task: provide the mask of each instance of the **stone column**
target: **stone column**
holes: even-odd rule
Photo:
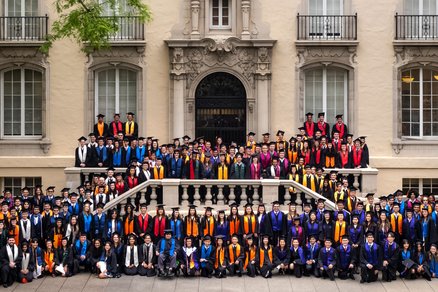
[[[271,131],[270,130],[270,87],[271,73],[270,66],[269,49],[263,47],[258,49],[258,54],[257,69],[255,73],[256,80],[257,96],[257,111],[258,125],[257,130],[260,136],[263,133]]]
[[[199,26],[199,17],[200,5],[200,1],[198,0],[191,0],[191,39],[200,39]]]
[[[180,180],[178,179],[163,179],[162,181],[163,195],[163,204],[170,207],[179,206],[179,190]]]
[[[185,132],[184,126],[185,122],[184,113],[184,97],[186,76],[185,72],[184,61],[184,52],[182,48],[174,48],[173,50],[171,76],[173,91],[171,109],[171,114],[170,116],[171,120],[170,127],[172,127],[170,132],[174,135],[170,138],[178,137],[182,137]]]
[[[250,7],[251,9],[250,3],[251,5],[250,0],[242,0],[241,4],[242,20],[242,28],[241,39],[250,39],[249,25],[250,19]]]

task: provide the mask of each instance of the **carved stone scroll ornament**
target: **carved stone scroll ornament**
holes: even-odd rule
[[[301,67],[311,63],[319,62],[323,62],[329,60],[332,62],[341,63],[350,66],[354,66],[357,64],[356,55],[356,46],[342,46],[338,47],[297,47],[297,54],[298,58],[297,63],[297,67]]]

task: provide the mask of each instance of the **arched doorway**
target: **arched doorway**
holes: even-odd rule
[[[246,92],[244,86],[240,80],[231,74],[222,72],[217,73],[213,73],[207,76],[201,81],[196,89],[195,97],[196,99],[196,108],[195,131],[196,137],[203,136],[214,143],[216,136],[221,136],[226,144],[233,141],[239,144],[244,144],[246,135]]]

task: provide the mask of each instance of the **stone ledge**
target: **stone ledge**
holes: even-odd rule
[[[43,154],[48,154],[49,150],[52,143],[50,139],[46,138],[42,139],[35,140],[25,139],[8,139],[0,140],[0,149],[2,149],[0,156],[11,156],[16,155],[25,156],[26,154],[31,155],[36,153],[29,153],[25,152],[20,154],[20,151],[28,150],[35,151],[39,148],[42,150]]]
[[[295,43],[297,47],[304,46],[304,47],[315,46],[329,47],[334,46],[340,46],[349,47],[353,46],[355,47],[359,45],[359,41],[355,40],[296,40]]]
[[[395,154],[400,154],[401,151],[406,147],[412,147],[433,146],[438,146],[438,140],[410,140],[396,139],[391,142],[391,145]]]

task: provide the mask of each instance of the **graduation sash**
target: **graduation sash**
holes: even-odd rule
[[[224,264],[225,252],[224,248],[222,246],[221,248],[217,248],[216,251],[215,264],[214,266],[216,270],[219,266],[220,265],[222,266]]]
[[[248,248],[250,249],[244,254],[246,255],[245,258],[244,269],[246,270],[249,263],[250,262],[254,260],[256,256],[256,248],[258,248],[254,245]]]
[[[265,260],[265,252],[263,247],[261,248],[260,249],[260,260],[259,267],[262,268],[264,264]],[[272,247],[269,247],[268,252],[268,256],[271,264],[272,262],[273,264]]]
[[[206,259],[210,258],[211,253],[213,248],[212,249],[212,245],[208,246],[207,250],[203,244],[201,247],[201,259]],[[206,264],[205,262],[202,262],[201,265],[202,268],[205,268]]]
[[[353,162],[355,167],[360,166],[361,164],[362,156],[362,152],[363,150],[361,149],[357,150],[355,149],[351,152],[353,152]]]
[[[125,127],[125,134],[133,135],[134,133],[134,122],[126,122]]]
[[[160,166],[161,167],[154,167],[154,178],[159,179],[163,179],[164,177],[164,167]]]
[[[337,202],[339,200],[344,200],[344,192],[342,191],[338,192],[337,190],[334,194],[334,202]]]
[[[162,237],[164,236],[164,232],[166,225],[166,219],[163,215],[163,217],[157,217],[155,218],[154,227],[154,233],[155,237],[159,237],[158,236]]]
[[[314,191],[316,191],[316,186],[315,179],[314,175],[309,175],[311,176],[309,177],[306,175],[303,176],[303,181],[302,185],[305,187],[309,188]],[[308,179],[310,178],[310,182],[308,182]]]
[[[196,218],[187,218],[187,226],[186,230],[187,236],[191,236],[195,237],[199,236],[198,225]]]
[[[343,122],[342,124],[336,123],[336,125],[335,125],[337,130],[339,131],[339,137],[342,138],[344,137],[345,126]]]
[[[345,167],[348,163],[349,155],[348,151],[342,152],[341,150],[340,154],[341,162],[341,167],[344,168],[345,168]]]
[[[311,122],[309,125],[309,122],[306,122],[305,124],[306,132],[308,136],[313,136],[314,134],[314,126],[315,126],[314,122]]]
[[[53,271],[53,266],[52,266],[54,259],[54,253],[53,251],[49,251],[47,250],[44,254],[44,260],[47,266],[49,266],[49,272],[52,273]]]
[[[124,234],[127,235],[134,232],[134,220],[128,216],[125,218],[124,225]]]
[[[400,235],[402,235],[402,229],[403,219],[401,214],[398,214],[397,218],[397,220],[395,215],[394,213],[390,215],[390,224],[393,232],[395,232],[399,234]]]
[[[292,164],[297,163],[298,153],[298,151],[291,149],[289,149],[288,152],[288,159]]]
[[[339,221],[336,221],[335,225],[334,236],[334,241],[338,243],[339,242],[340,242],[343,235],[345,235],[346,227],[346,223],[344,220],[341,225]]]
[[[328,156],[327,154],[325,164],[326,169],[327,168],[334,168],[335,164],[335,157],[333,156]]]
[[[203,233],[204,236],[208,235],[213,236],[214,232],[214,227],[215,223],[212,216],[205,218],[205,225]]]
[[[240,221],[240,220],[237,215],[236,217],[231,220],[230,221],[229,226],[230,234],[231,236],[239,231]]]
[[[244,218],[243,226],[244,228],[244,233],[247,234],[256,232],[256,220],[255,215],[249,215],[251,216],[245,215]]]
[[[169,253],[172,257],[174,255],[175,247],[175,239],[173,238],[170,239],[171,243],[171,246],[169,252]],[[163,253],[165,249],[166,245],[166,241],[168,241],[163,239],[161,240],[160,249],[160,253]]]
[[[144,219],[142,215],[138,215],[137,220],[140,227],[140,230],[144,233],[146,232],[148,225],[149,216],[146,213],[146,217],[145,215]]]
[[[229,248],[229,253],[230,261],[233,265],[235,261],[236,260],[234,256],[233,247],[233,246],[231,243],[228,248]],[[236,257],[238,258],[240,256],[241,250],[241,246],[238,244],[236,244]]]
[[[100,136],[104,136],[104,123],[102,122],[103,123],[98,122],[97,124],[98,134]]]
[[[223,165],[219,165],[218,168],[218,179],[221,180],[227,180],[228,178],[228,168],[225,164]]]

